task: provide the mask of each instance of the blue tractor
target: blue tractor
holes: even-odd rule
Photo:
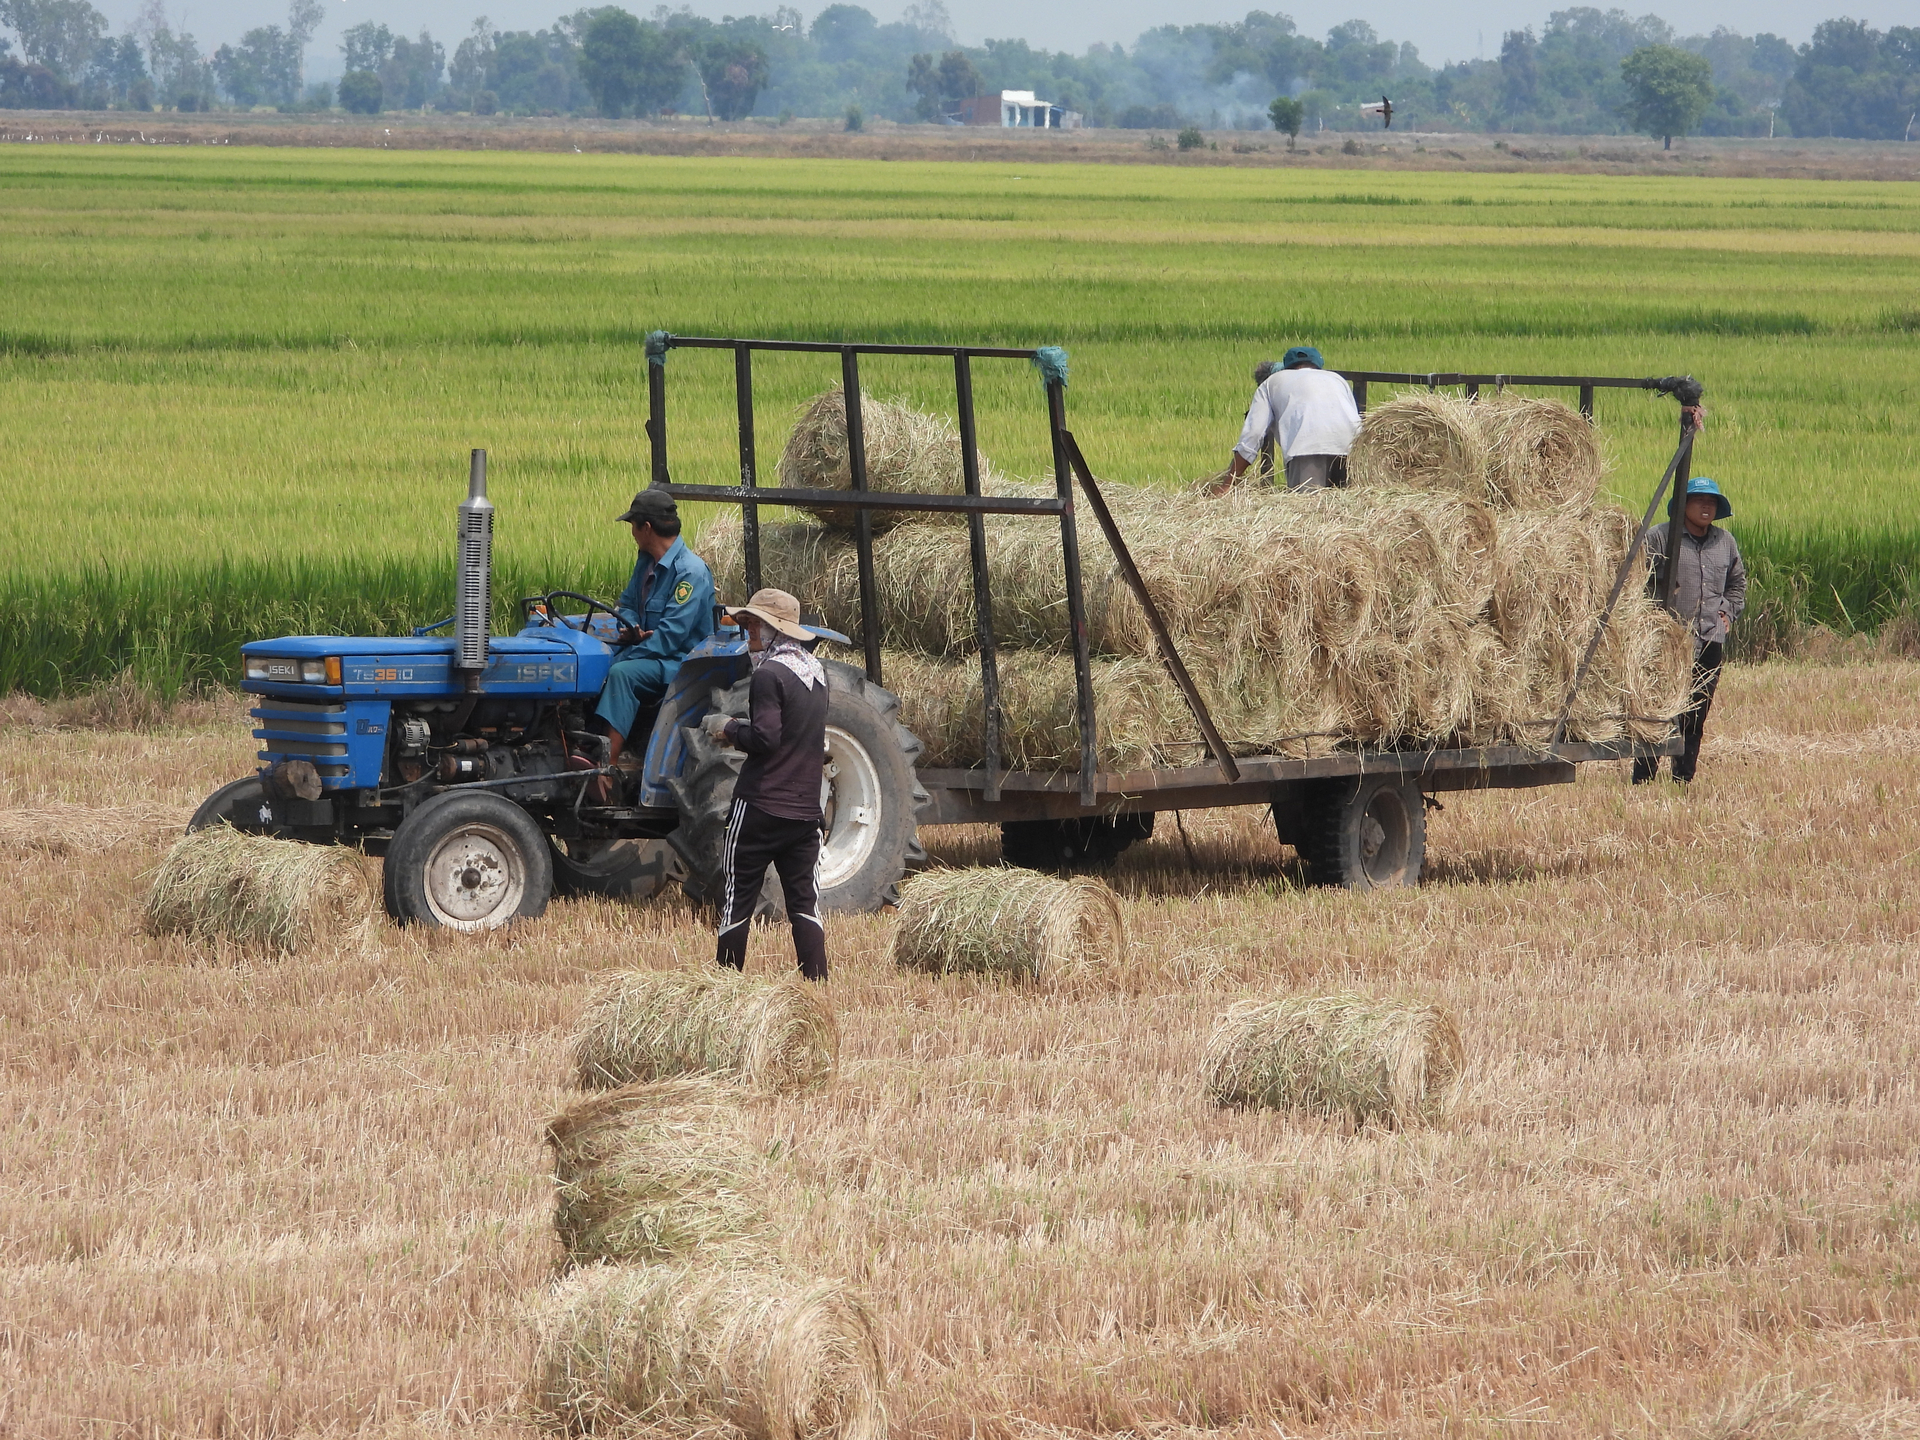
[[[726,816],[742,755],[713,743],[697,726],[710,710],[744,716],[750,667],[744,634],[716,616],[716,632],[690,654],[655,712],[634,727],[649,736],[639,764],[608,765],[609,743],[590,721],[616,651],[614,607],[588,596],[560,590],[519,600],[523,627],[512,637],[490,637],[492,504],[486,499],[485,452],[475,450],[468,498],[460,507],[456,614],[405,637],[294,636],[246,643],[241,651],[261,768],[214,791],[193,816],[190,830],[216,824],[310,843],[355,845],[384,857],[385,908],[397,922],[480,932],[543,913],[552,892],[643,900],[676,881],[698,905],[719,899]],[[822,908],[871,912],[895,899],[895,884],[923,858],[916,829],[928,796],[915,777],[920,744],[897,720],[898,701],[854,667],[829,660],[830,701],[823,783]],[[762,911],[778,913],[780,892],[769,876]],[[590,783],[609,776],[611,795]]]

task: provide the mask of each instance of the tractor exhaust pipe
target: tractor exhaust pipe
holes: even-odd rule
[[[469,497],[459,506],[455,669],[462,672],[467,692],[478,692],[487,661],[491,611],[491,549],[494,507],[486,495],[486,450],[474,449],[471,453]]]

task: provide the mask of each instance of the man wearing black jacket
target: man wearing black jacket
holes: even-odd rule
[[[743,606],[727,610],[747,631],[753,668],[746,719],[709,714],[701,726],[714,740],[745,751],[747,758],[735,787],[726,839],[726,868],[716,958],[721,965],[744,970],[751,919],[769,863],[780,877],[800,971],[808,981],[828,978],[824,931],[818,912],[816,870],[820,852],[828,686],[824,668],[808,647],[813,638],[800,624],[799,601],[786,591],[761,589]]]

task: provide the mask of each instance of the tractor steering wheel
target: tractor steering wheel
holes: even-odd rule
[[[552,614],[552,601],[562,598],[578,600],[588,607],[582,618],[580,628],[583,632],[588,631],[595,610],[605,613],[615,622],[616,629],[620,628],[621,618],[614,606],[579,592],[555,590],[543,597],[548,608],[550,624],[559,624],[559,619]]]

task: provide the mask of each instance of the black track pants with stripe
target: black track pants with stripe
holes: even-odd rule
[[[775,868],[781,882],[800,972],[808,980],[826,980],[828,972],[824,932],[818,913],[816,872],[822,836],[819,821],[786,819],[766,813],[748,801],[735,801],[729,816],[724,857],[726,872],[716,958],[719,964],[744,971],[752,917],[769,864]]]

